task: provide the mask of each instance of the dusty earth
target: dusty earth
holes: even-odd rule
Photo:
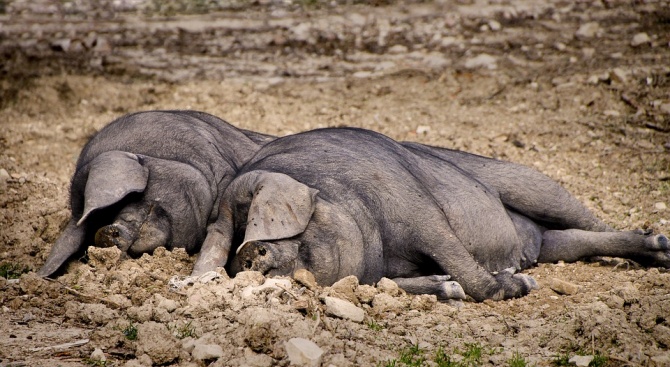
[[[232,280],[224,275],[177,289],[170,281],[189,274],[194,260],[180,250],[158,252],[135,259],[122,259],[117,250],[89,248],[88,257],[72,261],[63,276],[47,281],[35,275],[68,218],[68,186],[78,152],[92,133],[123,113],[153,109],[196,109],[215,114],[240,127],[280,135],[326,126],[360,126],[397,138],[450,147],[530,165],[559,181],[605,221],[619,229],[647,228],[670,234],[670,9],[665,1],[459,1],[411,2],[377,1],[370,6],[355,2],[289,1],[0,1],[0,236],[0,260],[7,279],[0,277],[0,366],[288,366],[287,340],[298,337],[314,341],[322,353],[313,364],[340,366],[567,365],[568,358],[579,355],[596,356],[591,365],[630,366],[669,366],[670,358],[670,274],[663,269],[643,268],[632,262],[604,258],[573,264],[543,264],[527,271],[542,287],[524,298],[498,302],[437,303],[432,296],[406,296],[387,281],[375,286],[360,286],[351,278],[331,288],[287,279],[265,288],[261,274],[245,273]],[[362,323],[335,316],[325,303],[327,295],[349,301],[365,312]],[[562,289],[555,284],[560,280],[570,283]]]

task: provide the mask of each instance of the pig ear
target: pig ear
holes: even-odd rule
[[[304,232],[314,211],[318,191],[307,186],[284,174],[276,173],[262,173],[256,180],[252,188],[253,192],[253,198],[248,213],[246,232],[244,240],[238,251],[247,243],[253,241],[267,241],[288,238]]]
[[[138,157],[134,154],[120,151],[111,151],[100,154],[90,164],[90,168],[85,189],[84,211],[82,217],[76,224],[80,226],[93,211],[110,206],[118,202],[131,192],[141,192],[145,190],[148,179],[148,169],[141,164]]]

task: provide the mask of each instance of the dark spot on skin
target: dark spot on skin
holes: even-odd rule
[[[260,247],[259,249],[258,247],[258,253],[261,257],[262,256],[266,255],[266,249],[264,247]]]

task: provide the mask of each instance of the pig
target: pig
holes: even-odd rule
[[[384,277],[391,278],[408,292],[434,294],[440,299],[498,300],[524,296],[538,286],[533,277],[518,272],[540,262],[572,261],[595,255],[626,257],[654,266],[670,267],[670,255],[667,237],[638,231],[616,231],[597,218],[555,181],[535,170],[519,165],[456,151],[407,142],[399,143],[379,133],[355,128],[327,128],[279,138],[263,146],[224,191],[217,220],[210,225],[192,274],[196,276],[222,266],[232,275],[245,270],[257,270],[269,276],[288,275],[301,268],[311,271],[320,284],[329,285],[346,276],[354,275],[363,283],[372,284]]]
[[[60,237],[55,242],[45,263],[37,273],[42,276],[51,276],[72,256],[83,249],[85,244],[93,243],[100,247],[116,246],[131,257],[148,253],[161,246],[168,248],[182,247],[192,254],[197,252],[205,236],[208,223],[215,221],[218,215],[219,201],[222,193],[237,171],[259,148],[274,137],[237,128],[214,116],[202,111],[148,111],[129,114],[112,121],[93,136],[83,148],[77,161],[70,188],[71,217]]]

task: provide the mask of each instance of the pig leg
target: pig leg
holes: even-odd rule
[[[566,230],[550,230],[544,231],[538,261],[545,263],[560,261],[572,262],[586,257],[597,256],[607,256],[628,258],[646,265],[670,268],[670,242],[666,236],[661,234],[655,235],[644,234],[640,231],[608,232],[593,232],[575,229]]]
[[[460,284],[454,281],[448,281],[451,277],[448,275],[432,275],[427,276],[408,278],[396,278],[392,279],[398,284],[398,286],[407,292],[413,294],[435,294],[439,300],[460,299],[465,299],[465,293]]]

